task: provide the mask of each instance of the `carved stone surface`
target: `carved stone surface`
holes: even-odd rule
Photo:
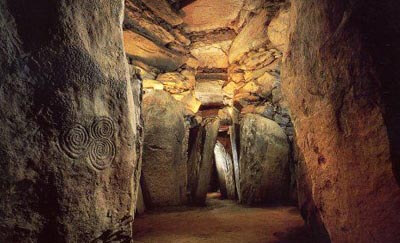
[[[138,178],[137,149],[137,107],[130,89],[129,76],[122,39],[123,2],[114,0],[94,1],[8,1],[0,0],[0,7],[0,174],[0,242],[110,242],[118,238],[122,241],[129,241],[132,229],[133,212],[136,198],[135,192]]]
[[[70,157],[74,159],[78,158],[82,156],[87,153],[88,148],[90,141],[89,133],[88,132],[86,128],[79,124],[76,124],[63,133],[60,139],[60,145],[63,151]]]
[[[115,143],[110,139],[114,137],[115,129],[115,125],[111,118],[105,117],[100,117],[95,119],[90,127],[90,132],[82,125],[77,123],[63,133],[62,134],[59,142],[63,152],[71,158],[76,159],[86,157],[94,168],[98,170],[103,170],[110,166],[114,159],[116,154],[116,148]]]

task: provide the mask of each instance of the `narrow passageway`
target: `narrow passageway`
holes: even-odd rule
[[[400,1],[290,0],[113,0],[90,1],[52,0],[0,0],[0,243],[299,243],[400,243],[400,98]]]
[[[135,242],[152,243],[160,242],[165,243],[173,242],[178,243],[188,242],[195,243],[199,242],[204,243],[267,243],[271,242],[290,243],[300,242],[302,243],[313,242],[296,207],[287,207],[283,206],[275,207],[248,207],[240,205],[233,201],[227,200],[221,200],[218,193],[208,194],[207,207],[185,207],[165,208],[148,212],[144,215],[137,216],[134,223],[133,229]]]

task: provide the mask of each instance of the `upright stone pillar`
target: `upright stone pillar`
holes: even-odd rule
[[[276,122],[256,114],[247,114],[242,118],[240,126],[240,158],[239,162],[240,166],[240,202],[249,205],[269,203],[285,203],[288,199],[290,178],[289,180],[289,166],[288,162],[289,154],[289,146],[287,138],[282,128]]]
[[[217,139],[219,128],[220,119],[208,119],[203,122],[199,129],[195,143],[192,147],[188,163],[188,178],[189,188],[191,199],[191,203],[199,205],[204,205],[206,200],[207,193],[211,178],[214,155],[214,149]]]
[[[143,159],[142,176],[142,185],[143,193],[146,195],[145,200],[146,206],[152,207],[159,206],[176,206],[186,204],[187,200],[187,157],[189,129],[185,123],[185,109],[181,103],[176,100],[168,93],[164,91],[155,91],[145,95],[143,100],[144,134]]]
[[[305,159],[300,163],[302,178],[307,178],[306,182],[299,181],[299,195],[303,197],[300,206],[308,224],[321,233],[321,228],[325,228],[332,242],[400,242],[400,192],[398,172],[400,157],[400,113],[400,74],[399,70],[400,52],[398,45],[400,38],[399,2],[394,0],[380,1],[368,1],[292,0],[290,16],[289,46],[282,69],[283,76],[282,81],[283,94],[289,104],[296,133],[296,143]]]
[[[54,1],[0,0],[0,188],[0,242],[88,242],[129,241],[136,197],[135,193],[138,177],[136,146],[136,107],[133,100],[122,40],[123,1],[108,0],[98,1]]]
[[[222,196],[228,199],[232,200],[236,199],[236,187],[235,183],[234,174],[233,162],[231,156],[225,149],[224,145],[218,141],[217,142],[214,149],[215,162],[219,181],[220,189]]]

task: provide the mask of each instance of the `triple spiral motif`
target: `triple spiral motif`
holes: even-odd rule
[[[74,125],[61,135],[60,142],[60,146],[65,153],[70,157],[74,159],[85,157],[87,157],[94,168],[99,170],[103,170],[110,166],[115,158],[116,152],[115,144],[112,141],[115,131],[115,126],[113,120],[107,117],[99,117],[94,120],[89,130],[80,124],[76,124]]]
[[[89,143],[90,137],[89,139],[89,134],[85,127],[79,124],[76,124],[72,127],[68,130],[69,131],[64,132],[61,138],[61,147],[68,156],[75,159],[81,157],[87,150]]]

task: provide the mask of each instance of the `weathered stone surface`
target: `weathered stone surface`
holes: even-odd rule
[[[140,185],[139,187],[137,198],[136,213],[136,214],[140,214],[139,215],[144,213],[146,209],[144,201],[144,199],[141,187]]]
[[[197,113],[201,105],[201,101],[198,100],[193,93],[194,92],[190,92],[190,93],[184,96],[181,101],[185,106],[185,108],[186,108],[193,112],[193,113]]]
[[[229,78],[232,81],[236,83],[237,83],[241,82],[245,80],[244,77],[244,73],[242,72],[240,73],[230,73]]]
[[[104,242],[109,240],[107,232],[112,232],[123,241],[130,241],[137,188],[140,173],[137,161],[138,157],[136,148],[138,139],[135,135],[138,123],[128,67],[123,49],[121,20],[123,15],[123,1],[59,1],[0,1],[0,128],[1,132],[0,147],[0,218],[0,242]]]
[[[190,81],[185,76],[180,73],[176,72],[168,72],[170,73],[166,73],[160,74],[157,78],[157,80],[161,82],[164,86],[165,90],[173,94],[181,93],[185,91],[191,90],[194,88],[195,82],[194,80]]]
[[[126,5],[124,21],[124,28],[132,30],[141,33],[153,41],[162,45],[166,45],[167,44],[175,41],[175,37],[167,30],[153,20],[148,18],[133,5],[131,1],[126,1]]]
[[[199,66],[199,61],[195,58],[191,56],[187,59],[186,64],[187,66],[193,69],[197,69]]]
[[[263,76],[263,75],[267,75],[264,73],[268,72],[269,68],[270,67],[264,67],[256,70],[246,71],[245,70],[244,77],[247,83],[248,82],[249,82],[257,79]]]
[[[286,51],[288,42],[288,38],[287,33],[288,35],[289,19],[289,11],[287,10],[282,10],[271,22],[268,27],[268,37],[274,47],[275,47],[281,51],[284,52]]]
[[[234,63],[240,60],[244,54],[250,51],[258,48],[262,46],[267,43],[268,39],[267,38],[267,30],[266,26],[268,19],[267,11],[264,10],[249,20],[249,23],[244,26],[244,27],[235,39],[232,44],[229,54],[229,63]]]
[[[139,69],[138,75],[139,74],[141,78],[145,79],[147,75],[148,79],[155,79],[160,72],[161,74],[161,70],[153,66],[147,64],[141,61],[132,59],[134,60],[130,60],[130,62],[135,68],[138,67]],[[142,69],[143,71],[144,69],[144,75],[146,76],[142,76]]]
[[[144,95],[143,102],[143,115],[145,127],[144,132],[143,163],[142,168],[143,192],[148,194],[150,198],[146,202],[146,207],[180,205],[186,204],[187,170],[188,128],[186,127],[184,119],[184,108],[181,103],[177,101],[165,91],[155,91]]]
[[[211,0],[198,0],[186,6],[182,9],[185,13],[184,22],[186,24],[185,29],[188,32],[193,32],[204,31],[221,28],[227,27],[231,26],[234,21],[237,17],[242,6],[244,0],[221,0],[217,1]]]
[[[230,112],[231,114],[231,109],[230,107],[226,107],[224,108],[219,110],[218,112],[218,116],[220,120],[220,124],[223,125],[232,125],[232,118]]]
[[[241,203],[250,204],[283,202],[287,200],[289,187],[289,166],[288,162],[289,154],[289,146],[286,135],[280,126],[273,121],[258,115],[252,114],[248,114],[241,120],[240,137],[240,185]]]
[[[136,66],[132,65],[131,68],[132,69],[139,75],[142,80],[146,79],[150,79],[155,80],[157,76],[157,74],[153,72],[149,71],[148,71],[144,69],[139,66]]]
[[[306,219],[313,219],[317,213],[320,217],[320,221],[307,220],[308,224],[318,227],[325,226],[332,242],[400,242],[400,192],[399,181],[396,181],[396,165],[399,160],[397,139],[392,136],[398,132],[398,115],[399,72],[393,72],[399,62],[400,55],[398,49],[393,47],[399,43],[399,6],[396,1],[368,1],[358,4],[346,6],[341,1],[310,1],[294,0],[292,4],[290,16],[291,27],[289,49],[283,68],[282,88],[289,104],[297,136],[296,142],[304,156],[305,175],[309,178],[309,184],[305,186],[309,192],[298,191],[308,197],[302,201],[314,202],[315,206],[301,208]]]
[[[241,88],[239,92],[242,93],[256,93],[258,92],[260,88],[256,83],[252,82],[249,82],[247,83]]]
[[[240,125],[238,124],[239,120],[239,111],[233,107],[231,111],[231,115],[233,122],[232,126],[229,127],[230,141],[232,152],[232,158],[233,162],[234,172],[235,183],[238,200],[241,201],[240,176],[239,156],[240,144]]]
[[[216,165],[221,193],[223,197],[234,200],[236,197],[236,188],[234,179],[234,175],[233,162],[231,156],[225,150],[224,145],[217,141],[214,150],[215,161]]]
[[[240,86],[241,85],[234,83],[236,82],[230,82],[225,86],[224,86],[223,90],[225,95],[230,97],[234,97],[232,96],[234,95],[236,90],[242,87],[244,85]]]
[[[215,105],[223,105],[223,99],[224,97],[222,89],[223,81],[214,80],[212,81],[201,81],[196,83],[195,91],[195,95],[197,99],[201,101],[202,105],[210,106]]]
[[[254,15],[260,12],[267,1],[263,0],[244,0],[243,2],[243,6],[239,14],[235,28],[238,30],[240,30],[244,25],[244,24],[248,23],[249,19]]]
[[[226,68],[229,66],[227,53],[228,53],[232,41],[225,41],[209,44],[203,44],[197,45],[191,49],[191,53],[199,62],[199,66],[203,67],[212,68]]]
[[[191,43],[190,39],[184,35],[180,29],[173,29],[172,33],[173,33],[177,40],[185,46],[189,46]]]
[[[270,91],[275,87],[275,83],[277,80],[277,78],[269,73],[270,72],[265,72],[264,74],[256,79],[256,83],[263,87],[264,90],[268,90]]]
[[[158,75],[157,80],[164,83],[165,82],[176,83],[181,82],[185,82],[186,80],[185,76],[177,72],[167,72],[169,73],[165,73]]]
[[[183,23],[183,19],[176,13],[173,11],[170,5],[167,0],[144,0],[143,2],[146,6],[152,10],[155,15],[161,18],[174,27]]]
[[[144,79],[143,82],[143,88],[145,91],[148,90],[162,90],[164,89],[164,85],[160,82],[156,80],[146,79]]]
[[[174,43],[169,43],[167,46],[167,48],[182,55],[185,55],[189,53],[188,49],[184,46],[181,44],[177,42],[172,42]]]
[[[268,65],[272,63],[275,59],[274,52],[272,51],[261,51],[259,52],[249,53],[247,58],[243,61],[242,65],[244,70],[254,70],[259,69]]]
[[[211,118],[203,121],[201,125],[193,132],[194,142],[191,146],[190,155],[188,163],[188,188],[190,192],[190,197],[191,203],[199,205],[204,205],[213,167],[214,151],[220,123],[219,119],[211,119]]]
[[[158,68],[165,71],[174,71],[184,64],[187,58],[184,55],[176,53],[164,47],[159,46],[150,40],[130,30],[126,30],[124,33],[124,40],[125,50],[128,55],[133,58],[143,62],[147,64]]]
[[[225,71],[224,69],[218,69],[213,72],[209,72],[201,70],[197,70],[196,76],[196,80],[201,81],[205,81],[210,80],[208,81],[217,80],[223,81],[228,80],[228,75]]]

